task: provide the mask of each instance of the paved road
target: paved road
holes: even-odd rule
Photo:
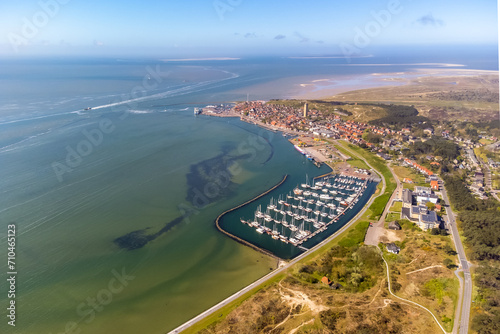
[[[258,286],[266,281],[288,269],[302,259],[323,246],[338,236],[354,224],[366,211],[373,202],[376,197],[380,196],[383,192],[377,196],[372,197],[359,213],[340,229],[331,236],[308,251],[305,252],[284,266],[270,273],[244,288],[195,317],[169,332],[169,334],[175,334],[180,333],[217,311]]]
[[[391,206],[399,191],[402,186],[397,176],[394,172],[392,168],[387,164],[386,166],[388,167],[397,183],[397,187],[391,196],[378,222],[372,224],[365,237],[364,243],[368,245],[378,246],[380,240],[380,236],[384,234],[385,230],[384,225],[386,216]]]
[[[448,226],[452,234],[453,239],[458,255],[461,268],[460,270],[464,272],[464,287],[462,299],[459,334],[465,334],[468,332],[470,315],[470,310],[472,299],[472,281],[469,268],[469,264],[466,258],[465,252],[460,238],[454,214],[449,204],[450,204],[443,181],[440,178],[440,186],[442,195],[446,205],[446,211],[448,219]]]

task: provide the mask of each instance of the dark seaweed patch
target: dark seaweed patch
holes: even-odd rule
[[[176,225],[182,222],[183,217],[178,217],[173,220],[165,224],[163,228],[157,232],[153,234],[146,234],[147,230],[150,229],[149,227],[141,230],[137,230],[129,233],[123,236],[114,239],[114,243],[118,245],[121,248],[129,250],[132,250],[144,247],[147,243],[154,240],[160,236],[165,233]]]
[[[229,155],[230,148],[224,147],[222,153],[213,158],[205,160],[190,167],[190,171],[187,175],[187,182],[188,188],[186,200],[198,208],[203,207],[222,198],[226,198],[233,195],[236,184],[231,181],[232,174],[230,170],[232,165],[238,162],[237,160],[250,158],[251,154],[246,154],[234,156]]]

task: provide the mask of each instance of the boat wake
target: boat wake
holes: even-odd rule
[[[240,77],[238,74],[226,71],[222,71],[230,75],[230,77],[223,79],[211,80],[205,81],[190,85],[186,86],[182,86],[171,90],[150,95],[136,98],[129,99],[117,102],[102,105],[90,108],[90,110],[95,110],[114,107],[123,105],[132,104],[139,102],[164,98],[168,98],[185,95],[204,88],[207,88],[211,85],[224,82],[230,80]]]

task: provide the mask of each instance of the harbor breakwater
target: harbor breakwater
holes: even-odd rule
[[[249,204],[266,195],[280,186],[286,181],[288,175],[285,175],[281,181],[277,184],[271,188],[259,195],[244,203],[225,211],[218,216],[215,221],[215,224],[218,230],[232,239],[251,248],[271,257],[276,258],[274,259],[280,260],[280,258],[270,252],[255,245],[247,241],[242,239],[227,231],[223,229],[220,225],[220,219],[228,213],[243,207]]]

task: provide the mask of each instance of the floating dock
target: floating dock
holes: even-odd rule
[[[299,185],[291,192],[279,195],[278,199],[272,199],[264,209],[260,206],[256,208],[253,219],[240,218],[240,222],[254,228],[255,232],[294,246],[302,250],[308,250],[301,245],[308,240],[326,231],[330,225],[334,224],[355,206],[366,190],[370,179],[366,178],[340,174],[327,174],[314,179],[311,185],[306,178],[306,183]]]

